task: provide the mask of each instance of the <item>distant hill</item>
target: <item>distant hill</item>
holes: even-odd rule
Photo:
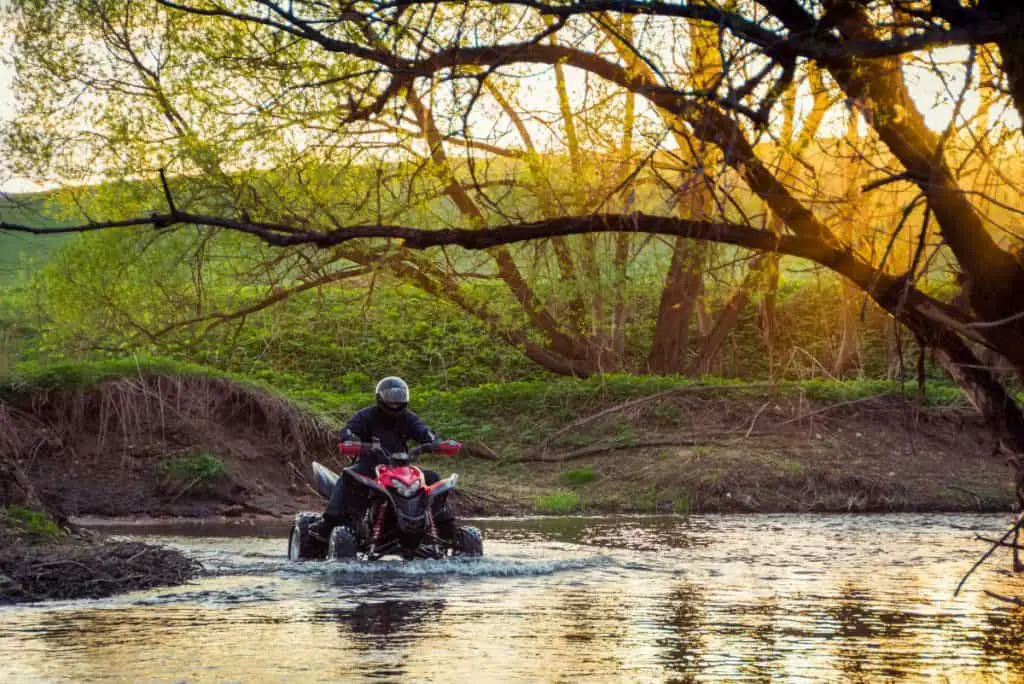
[[[0,231],[0,286],[8,285],[15,280],[20,266],[29,260],[38,263],[43,263],[71,237],[63,235],[55,236],[38,236],[26,234]],[[46,215],[43,210],[46,199],[45,193],[30,195],[12,195],[0,198],[0,222],[15,223],[43,227],[57,227],[61,223]]]

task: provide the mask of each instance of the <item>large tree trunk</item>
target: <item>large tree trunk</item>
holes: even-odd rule
[[[679,237],[675,242],[671,261],[662,291],[653,341],[648,361],[650,372],[663,374],[680,373],[686,369],[689,340],[689,329],[692,315],[702,289],[702,268],[706,253],[706,246]]]
[[[926,126],[922,115],[909,95],[898,58],[836,61],[828,69],[849,98],[861,103],[869,113],[871,126],[928,198],[928,205],[938,222],[942,236],[953,252],[969,284],[971,306],[981,319],[996,321],[1011,317],[1020,311],[1019,293],[1024,291],[1024,268],[1015,256],[1000,247],[989,233],[982,218],[959,186],[941,150],[938,136]],[[839,28],[845,40],[871,40],[877,36],[862,5],[854,0],[832,0],[829,4],[835,16],[840,17]],[[991,344],[1020,368],[1024,367],[1024,319],[1016,319],[1001,325],[983,328],[981,332]],[[1011,56],[1007,74],[1011,81],[1024,76],[1011,70],[1020,64]],[[996,6],[1016,10],[1017,3],[1006,0],[993,0]],[[790,27],[801,30],[814,29],[809,19]],[[1014,53],[1015,40],[1009,52]]]
[[[841,284],[840,294],[840,339],[833,366],[832,372],[834,376],[841,377],[854,369],[859,367],[861,362],[860,355],[859,332],[860,325],[859,314],[859,303],[863,296],[860,290],[845,280]]]
[[[709,331],[702,337],[696,358],[689,370],[689,374],[698,376],[711,374],[724,344],[737,325],[740,315],[749,301],[751,293],[763,274],[769,260],[768,255],[759,255],[751,261],[748,272],[744,280],[718,313]]]

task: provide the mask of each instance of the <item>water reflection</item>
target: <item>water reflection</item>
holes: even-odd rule
[[[706,643],[703,631],[705,627],[704,597],[697,587],[689,584],[683,584],[675,589],[670,597],[668,619],[665,626],[668,634],[658,641],[665,649],[664,657],[672,674],[685,675],[700,671]]]
[[[960,598],[951,597],[957,579],[974,559],[974,549],[963,543],[973,530],[992,523],[979,517],[710,516],[703,518],[552,519],[487,523],[488,558],[475,563],[288,563],[280,539],[176,539],[173,543],[201,550],[224,572],[186,587],[151,591],[113,599],[0,610],[0,681],[330,681],[335,680],[498,681],[890,681],[926,679],[1024,681],[1024,613],[986,597],[982,589],[1024,595],[1024,582],[984,568]]]
[[[394,636],[401,635],[400,641],[406,642],[419,636],[425,621],[435,621],[441,618],[441,614],[446,602],[442,600],[421,601],[411,600],[384,600],[386,601],[361,603],[353,608],[342,608],[321,610],[315,613],[315,620],[338,623],[339,627],[349,630],[352,634],[364,636],[367,644],[373,647],[381,647],[394,643]]]
[[[985,614],[979,642],[981,650],[986,662],[990,665],[1004,664],[1009,671],[1024,679],[1024,608],[997,607]]]
[[[334,665],[337,674],[344,675],[357,671],[371,678],[391,678],[406,681],[416,673],[408,671],[407,657],[410,647],[426,636],[424,628],[442,618],[445,600],[390,600],[364,602],[352,607],[326,608],[314,612],[314,621],[337,624],[341,641],[350,643],[352,647],[348,661]],[[323,654],[328,664],[336,660],[328,643],[323,643]]]

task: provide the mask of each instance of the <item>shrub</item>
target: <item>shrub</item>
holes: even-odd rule
[[[54,537],[60,535],[60,529],[54,519],[46,513],[21,506],[11,506],[6,509],[7,516],[17,525],[31,534],[48,537]]]
[[[225,467],[223,461],[217,456],[207,452],[199,452],[199,453],[184,455],[165,460],[161,465],[161,471],[167,477],[188,482],[204,483],[213,481],[225,474]]]
[[[578,468],[571,469],[562,473],[562,479],[567,485],[574,486],[581,486],[594,480],[598,477],[591,465]]]

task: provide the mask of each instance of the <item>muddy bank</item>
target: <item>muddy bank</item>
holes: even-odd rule
[[[665,513],[752,512],[1006,512],[1018,506],[1014,484],[1015,470],[979,417],[969,407],[923,406],[900,396],[871,397],[845,402],[808,401],[800,396],[715,397],[669,396],[653,401],[593,412],[597,419],[585,417],[517,458],[498,463],[462,462],[469,495],[484,494],[476,504],[489,511],[489,496],[496,497],[496,508],[560,513],[576,511]]]
[[[305,486],[307,467],[313,455],[329,454],[334,447],[331,428],[310,413],[301,411],[282,398],[226,379],[197,376],[140,375],[73,389],[18,393],[0,401],[0,462],[16,462],[46,507],[65,515],[227,515],[281,514],[310,491]]]
[[[61,529],[41,514],[32,515],[29,508],[12,508],[21,516],[12,516],[0,511],[0,604],[55,599],[99,598],[122,592],[183,583],[194,577],[199,570],[199,564],[176,551],[138,542],[113,541],[90,531]]]

